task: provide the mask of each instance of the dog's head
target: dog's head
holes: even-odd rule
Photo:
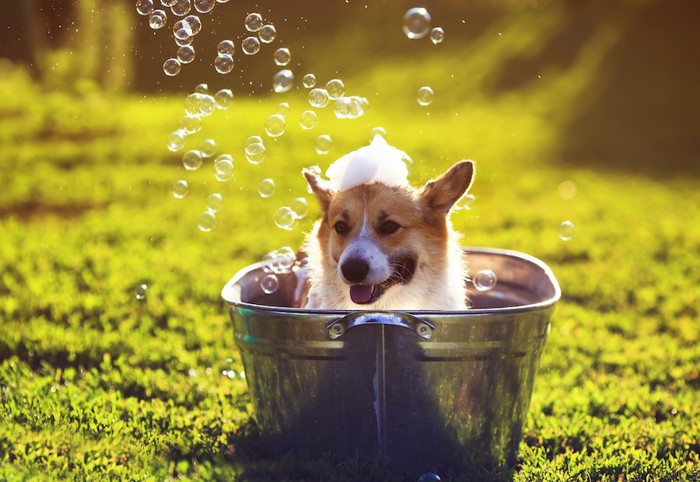
[[[332,185],[311,171],[303,172],[321,207],[323,215],[317,230],[317,234],[323,262],[323,271],[337,273],[334,282],[355,305],[376,305],[379,300],[401,296],[401,291],[410,287],[418,270],[438,271],[447,268],[449,228],[447,216],[455,202],[469,189],[474,173],[474,164],[470,161],[463,161],[456,164],[440,177],[429,182],[418,190],[407,186],[389,186],[378,182],[363,184],[341,191],[335,190]],[[422,279],[424,284],[430,280]]]

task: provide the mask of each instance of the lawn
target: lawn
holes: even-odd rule
[[[493,89],[514,57],[524,66],[566,14],[554,8],[549,15],[502,16],[470,44],[450,47],[441,56],[424,48],[417,57],[390,57],[375,65],[363,64],[345,78],[348,94],[368,96],[372,108],[358,120],[336,120],[328,108],[319,111],[319,126],[307,132],[296,125],[299,114],[308,107],[301,85],[287,94],[256,97],[237,95],[232,108],[205,118],[202,132],[187,138],[186,150],[196,148],[206,138],[216,139],[218,153],[232,153],[236,172],[231,182],[215,181],[211,159],[195,173],[182,169],[181,154],[168,152],[165,142],[183,114],[183,94],[107,93],[98,88],[47,89],[16,67],[0,63],[0,480],[417,480],[419,475],[377,463],[298,456],[271,459],[259,448],[252,407],[220,289],[236,271],[281,246],[298,247],[318,213],[301,175],[301,168],[316,164],[324,168],[337,157],[366,143],[372,127],[384,126],[390,142],[412,155],[411,181],[421,184],[464,157],[476,160],[475,208],[454,213],[452,220],[468,245],[514,249],[537,256],[553,268],[563,291],[540,365],[515,469],[505,477],[518,481],[603,480],[607,481],[700,480],[700,328],[698,324],[700,272],[700,178],[694,140],[679,144],[667,161],[659,141],[685,131],[671,111],[670,122],[640,123],[634,137],[606,136],[594,149],[580,150],[581,139],[616,130],[620,116],[601,117],[595,126],[575,121],[590,109],[605,56],[620,40],[614,28],[594,31],[569,65],[550,65],[524,84]],[[273,212],[301,195],[309,200],[312,212],[292,231],[275,227]],[[286,134],[274,140],[264,136],[262,125],[282,101],[290,103]],[[224,201],[212,232],[200,232],[196,222],[212,192],[221,193]],[[255,134],[266,137],[267,159],[257,166],[246,162],[241,143]],[[418,87],[428,84],[436,91],[434,104],[421,108],[414,99]],[[317,155],[313,139],[323,132],[334,138],[330,154]],[[171,195],[172,184],[180,178],[190,181],[190,194],[180,201]],[[262,178],[273,178],[278,190],[267,200],[256,194]],[[332,62],[321,58],[316,71],[320,83],[333,77]],[[571,241],[559,239],[559,224],[570,219],[577,228]],[[638,143],[630,152],[646,152],[649,158],[619,155],[625,145]],[[608,22],[619,27],[635,17],[616,15]],[[148,286],[145,300],[135,296],[141,284]],[[441,480],[464,480],[459,474],[445,473]],[[571,126],[584,125],[589,131],[572,132]],[[484,481],[504,475],[483,472]]]

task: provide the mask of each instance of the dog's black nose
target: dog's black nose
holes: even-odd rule
[[[347,260],[342,264],[341,269],[343,275],[347,281],[354,283],[359,283],[363,281],[369,272],[369,265],[365,260],[358,258],[352,258]]]

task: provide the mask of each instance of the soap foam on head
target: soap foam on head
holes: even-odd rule
[[[329,179],[332,188],[338,192],[348,190],[359,185],[377,183],[381,183],[391,187],[395,187],[408,185],[408,170],[406,164],[406,160],[410,161],[410,157],[404,152],[388,144],[381,135],[376,135],[370,144],[345,155],[334,162],[325,173]]]

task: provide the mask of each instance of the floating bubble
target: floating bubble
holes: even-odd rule
[[[290,106],[288,102],[283,102],[279,104],[278,103],[277,112],[277,113],[285,117],[289,114],[290,110]]]
[[[485,269],[479,271],[475,276],[473,280],[473,284],[476,289],[481,292],[490,291],[496,286],[497,280],[496,274],[490,269]]]
[[[312,107],[317,108],[323,108],[327,106],[329,102],[329,97],[328,93],[325,89],[317,88],[313,88],[309,93],[308,97],[309,103]]]
[[[216,102],[213,96],[206,94],[198,93],[194,93],[187,96],[184,103],[186,115],[199,117],[203,116],[205,117],[211,115],[216,109]]]
[[[221,208],[223,204],[223,198],[221,194],[217,193],[213,193],[208,196],[206,203],[208,211],[214,212],[218,212]]]
[[[283,93],[287,92],[292,88],[294,81],[294,75],[292,71],[287,69],[285,69],[276,73],[273,78],[272,85],[273,89],[275,93]]]
[[[166,75],[171,76],[176,76],[181,70],[181,65],[180,61],[176,58],[169,58],[164,62],[163,66],[163,70]]]
[[[455,210],[471,210],[474,208],[476,201],[476,197],[472,194],[466,193],[455,203]]]
[[[274,54],[274,60],[277,66],[284,66],[288,65],[291,59],[291,54],[289,48],[278,48]]]
[[[208,84],[204,83],[200,83],[195,86],[194,93],[203,94],[209,94],[209,89]]]
[[[302,82],[304,87],[308,89],[310,89],[314,87],[316,83],[316,78],[314,74],[310,73],[304,75]]]
[[[286,124],[284,117],[278,114],[273,114],[266,119],[264,126],[266,134],[270,137],[276,138],[284,134],[285,130]]]
[[[252,13],[246,16],[245,22],[245,26],[248,31],[253,32],[257,32],[262,28],[263,24],[263,17],[258,13]]]
[[[244,143],[244,147],[246,148],[253,144],[264,144],[262,137],[255,135],[248,137]]]
[[[305,218],[309,211],[309,206],[308,202],[305,198],[301,197],[297,197],[291,202],[290,207],[294,212],[298,219],[302,219]]]
[[[280,208],[275,212],[274,217],[274,221],[277,227],[282,229],[289,230],[293,229],[295,225],[298,221],[296,216],[294,212],[290,207],[285,206]]]
[[[315,141],[315,149],[318,155],[324,155],[328,154],[331,148],[332,144],[332,138],[328,135],[324,134],[318,136]]]
[[[233,41],[229,40],[222,40],[217,46],[217,52],[220,54],[227,54],[233,56],[235,52],[235,45]]]
[[[264,293],[269,295],[274,293],[279,287],[279,281],[276,275],[271,273],[262,278],[261,284],[261,288]]]
[[[200,117],[188,115],[184,115],[180,120],[178,126],[183,132],[187,135],[193,134],[200,131],[202,127],[202,122]]]
[[[179,40],[185,40],[190,38],[193,34],[191,29],[188,23],[184,22],[183,20],[179,20],[173,25],[173,29],[174,37]]]
[[[314,111],[310,110],[305,110],[307,111],[302,112],[300,116],[299,122],[302,129],[307,130],[313,129],[317,124],[317,115]]]
[[[147,298],[147,294],[148,288],[146,284],[141,284],[136,287],[135,294],[135,296],[138,301],[145,301]]]
[[[280,273],[286,273],[290,272],[296,261],[296,254],[292,248],[288,246],[285,246],[277,250],[277,255],[279,270]]]
[[[417,99],[418,103],[422,106],[426,106],[430,105],[433,101],[434,93],[431,87],[427,86],[424,86],[419,88],[417,95]]]
[[[349,97],[340,97],[335,102],[334,112],[337,118],[342,119],[356,119],[364,115],[369,106],[369,101],[365,98],[357,96],[353,96]]]
[[[188,150],[183,156],[183,165],[185,169],[190,171],[199,169],[202,165],[203,161],[201,153],[197,150]]]
[[[172,192],[173,196],[177,199],[182,199],[189,194],[189,183],[185,180],[178,180],[173,184],[172,188]]]
[[[261,180],[258,186],[258,194],[263,198],[268,198],[274,195],[276,191],[276,186],[273,179],[266,178],[266,179]]]
[[[386,140],[387,140],[387,133],[385,129],[383,127],[379,126],[380,127],[375,127],[370,130],[370,142],[373,140],[376,135],[380,135],[382,137]]]
[[[180,39],[176,37],[175,38],[175,43],[179,46],[191,45],[193,42],[194,37],[190,36],[186,36],[186,38]]]
[[[172,4],[171,9],[172,13],[177,16],[185,16],[190,12],[191,8],[191,0],[177,0]]]
[[[226,74],[230,73],[233,69],[234,65],[234,60],[232,56],[227,54],[218,54],[214,62],[214,65],[217,72],[221,74]]]
[[[167,22],[167,15],[165,11],[161,10],[154,10],[149,17],[149,25],[152,29],[157,30],[164,27]]]
[[[258,36],[261,42],[268,44],[274,41],[276,37],[276,29],[272,24],[268,24],[262,26],[258,32]]]
[[[229,180],[233,177],[234,171],[234,165],[232,157],[228,154],[221,154],[216,158],[214,163],[215,167],[215,177],[218,181],[225,182]]]
[[[185,133],[178,129],[170,134],[167,141],[167,149],[172,152],[178,152],[184,148],[185,140]]]
[[[565,220],[560,224],[559,231],[559,235],[560,239],[564,241],[568,241],[572,239],[575,231],[575,227],[573,223],[569,220]]]
[[[171,7],[175,4],[177,0],[160,0],[160,2],[162,6],[170,8]]]
[[[277,250],[274,250],[267,253],[263,258],[263,271],[266,273],[270,273],[279,272],[278,261],[279,256]]]
[[[183,64],[187,64],[192,62],[195,58],[195,50],[193,46],[189,45],[186,45],[179,48],[177,52],[177,59]]]
[[[419,477],[418,482],[441,482],[441,479],[438,474],[432,473],[424,473]]]
[[[259,52],[260,48],[260,41],[255,37],[246,37],[242,42],[242,47],[243,52],[247,55],[254,55]]]
[[[439,27],[434,27],[430,32],[430,40],[431,40],[433,44],[439,44],[443,42],[445,35],[443,28]]]
[[[214,98],[218,109],[223,110],[230,108],[234,97],[233,92],[229,89],[221,89],[215,94]]]
[[[208,158],[213,156],[216,152],[217,144],[214,139],[207,139],[201,142],[199,151],[201,154],[201,156]]]
[[[136,10],[139,14],[144,16],[149,15],[154,11],[154,4],[153,0],[136,0]]]
[[[212,230],[216,225],[216,217],[214,213],[210,211],[205,211],[199,215],[198,220],[198,226],[200,230],[204,232],[208,232]]]
[[[183,20],[184,23],[187,24],[191,32],[191,35],[197,35],[201,31],[202,27],[202,23],[199,17],[195,15],[187,15]]]
[[[419,7],[412,8],[407,11],[403,18],[403,30],[406,36],[410,39],[419,39],[423,38],[428,34],[430,30],[431,16],[425,8]]]
[[[328,94],[329,98],[334,100],[339,98],[343,96],[345,91],[345,86],[341,79],[332,79],[326,83],[326,90]]]
[[[215,0],[194,0],[194,6],[197,11],[201,13],[208,13],[212,11],[215,6],[216,2]]]
[[[247,160],[252,164],[258,164],[265,159],[265,146],[261,143],[253,143],[245,147],[245,155]]]

